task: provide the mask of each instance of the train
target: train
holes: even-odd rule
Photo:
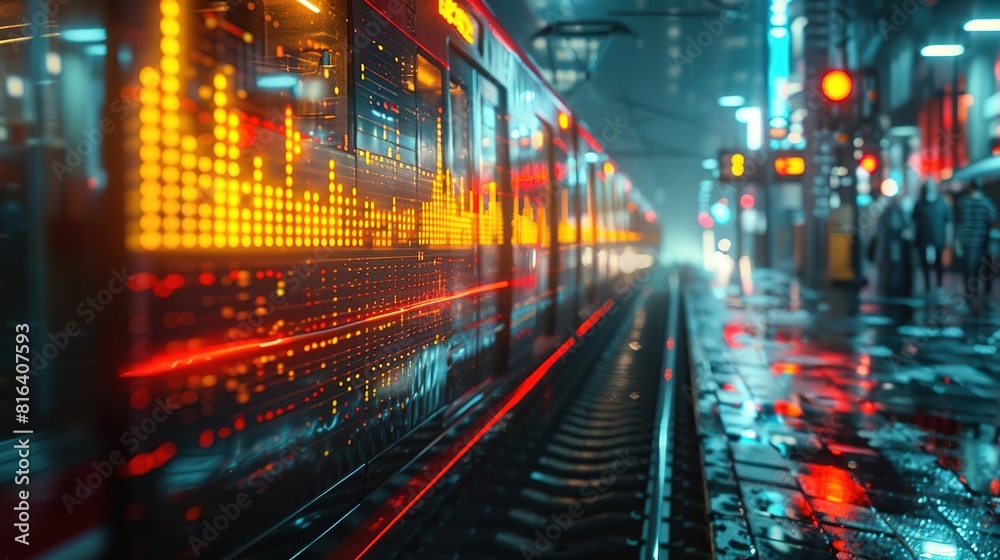
[[[34,554],[60,552],[74,557],[169,558],[282,557],[254,547],[280,524],[300,523],[303,543],[332,526],[411,459],[413,433],[436,433],[501,380],[522,377],[543,362],[611,293],[613,285],[659,255],[661,223],[636,187],[480,0],[184,0],[71,2],[0,1],[0,55],[6,83],[0,95],[0,166],[4,178],[3,299],[4,331],[30,326],[32,417],[37,459]],[[19,490],[5,483],[4,497]]]

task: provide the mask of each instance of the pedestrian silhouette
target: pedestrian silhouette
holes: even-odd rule
[[[922,269],[925,289],[930,292],[943,286],[944,268],[942,254],[948,243],[948,227],[952,221],[952,210],[939,191],[938,186],[933,180],[929,180],[924,186],[920,197],[914,207],[913,216],[916,238],[917,259]],[[932,284],[932,272],[934,279]]]
[[[997,221],[997,209],[994,203],[984,195],[981,184],[977,181],[973,181],[970,186],[969,193],[959,201],[957,212],[956,251],[963,276],[966,296],[973,311],[978,314],[983,311],[987,286],[986,282],[991,274],[986,268],[991,225]]]
[[[912,262],[911,222],[912,214],[904,207],[904,194],[900,193],[899,197],[890,202],[878,219],[874,244],[874,259],[878,273],[877,294],[905,298],[912,296],[913,285]]]

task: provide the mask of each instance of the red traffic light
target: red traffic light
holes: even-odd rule
[[[841,102],[849,98],[853,92],[854,86],[853,80],[847,72],[839,69],[835,69],[827,72],[822,79],[822,91],[827,100],[837,103]]]
[[[877,156],[870,154],[865,154],[861,159],[859,163],[860,167],[867,171],[870,174],[874,174],[879,168],[879,161]]]
[[[740,204],[743,209],[748,210],[754,208],[756,205],[756,201],[755,197],[751,194],[744,194],[740,200]]]

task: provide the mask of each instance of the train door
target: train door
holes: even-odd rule
[[[471,196],[477,185],[475,156],[473,146],[477,108],[474,75],[469,67],[455,61],[446,84],[446,128],[445,153],[446,171],[438,177],[435,188],[441,191],[437,198],[438,212],[436,228],[442,241],[449,246],[446,267],[451,278],[451,293],[461,293],[476,289],[481,284],[477,263],[479,259],[477,245],[470,235],[476,226]],[[464,395],[471,394],[487,375],[479,370],[479,295],[454,298],[450,305],[453,325],[449,340],[447,399],[459,403]]]
[[[451,187],[457,212],[468,217],[468,223],[461,224],[469,236],[470,261],[461,274],[468,274],[471,284],[467,287],[480,289],[478,294],[470,297],[463,306],[468,316],[459,321],[465,326],[463,332],[455,334],[469,341],[465,360],[453,360],[449,387],[459,387],[467,392],[506,372],[508,362],[510,302],[509,289],[510,272],[509,217],[506,177],[506,111],[499,86],[480,72],[457,53],[453,53],[449,81],[449,166]]]
[[[478,141],[474,144],[478,152],[478,169],[479,177],[476,203],[479,217],[478,262],[481,285],[499,285],[510,281],[512,268],[511,219],[512,208],[508,182],[509,170],[509,154],[505,92],[490,78],[479,72],[478,77],[479,94],[477,98],[481,105]],[[510,343],[510,319],[512,312],[512,290],[509,286],[487,292],[480,298],[480,371],[502,374],[508,370]]]

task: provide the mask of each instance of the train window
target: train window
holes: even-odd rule
[[[451,172],[455,190],[455,195],[461,209],[470,210],[466,205],[469,200],[469,194],[472,190],[473,176],[473,159],[471,151],[474,117],[471,94],[467,76],[461,76],[459,72],[453,72],[450,89],[451,101],[451,113],[450,117],[452,148]]]
[[[414,89],[417,95],[417,120],[418,168],[428,172],[436,172],[438,165],[438,154],[440,153],[443,100],[443,84],[442,71],[422,55],[416,55],[416,72]]]
[[[550,184],[549,149],[552,139],[547,126],[536,117],[532,116],[514,124],[516,140],[512,145],[512,189],[514,193],[515,212],[513,238],[515,245],[540,247],[548,244],[548,223],[545,211]]]
[[[415,98],[416,88],[415,61],[416,47],[407,37],[376,11],[358,1],[358,19],[353,43],[355,48],[355,70],[358,100],[357,107],[358,149],[373,156],[370,164],[380,168],[371,172],[383,178],[398,177],[400,163],[405,166],[406,177],[399,179],[405,182],[412,181],[412,166],[416,166],[417,141],[416,136]]]
[[[265,1],[236,3],[218,24],[209,24],[210,28],[217,27],[223,35],[242,34],[241,40],[252,45],[252,56],[237,52],[238,75],[237,82],[258,105],[292,106],[297,130],[314,142],[345,149],[349,147],[348,27],[347,0],[312,0],[313,10],[294,0],[267,0]]]
[[[500,191],[501,173],[504,173],[500,143],[505,141],[499,122],[503,120],[500,90],[490,78],[480,75],[479,83],[481,104],[480,141],[478,145],[478,160],[479,164],[478,187],[479,196],[475,200],[476,210],[481,217],[479,224],[479,245],[500,245],[503,241],[503,224],[501,219],[498,198]],[[500,280],[499,264],[489,272],[494,280]]]

